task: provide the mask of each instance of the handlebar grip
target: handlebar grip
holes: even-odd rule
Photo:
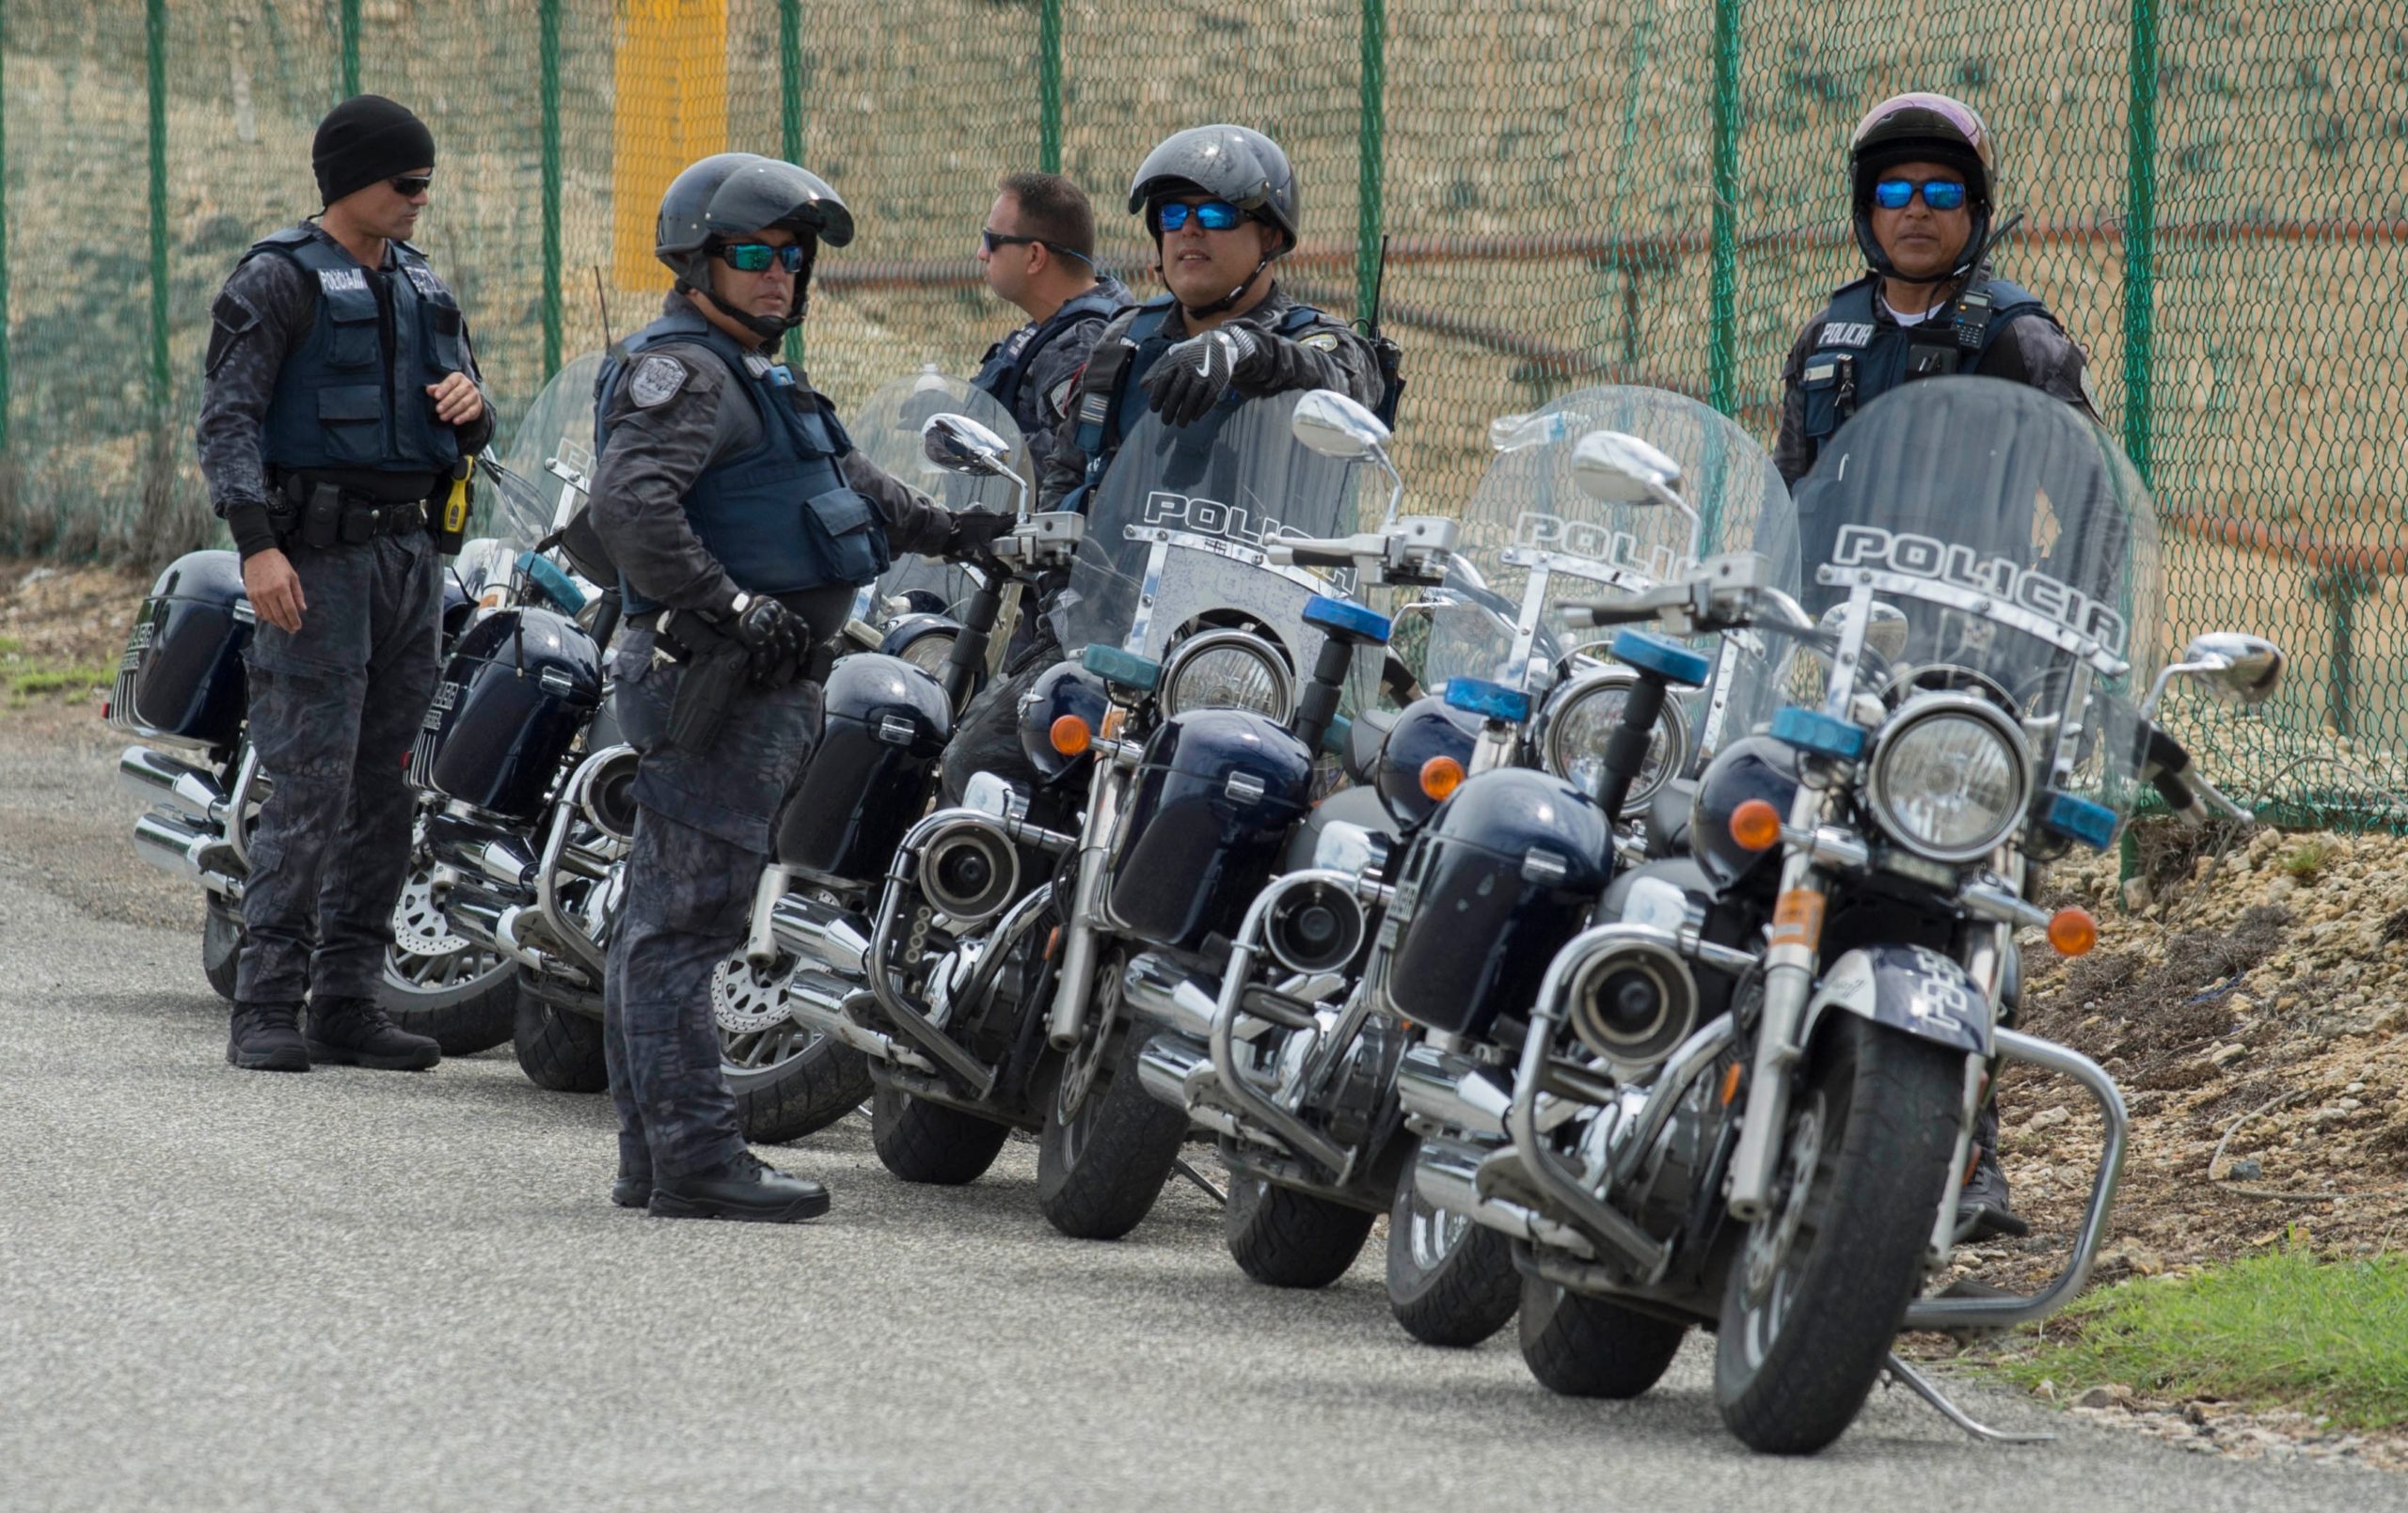
[[[1288,561],[1300,566],[1343,568],[1353,565],[1354,559],[1351,552],[1292,544],[1282,544],[1269,549],[1274,560],[1284,555]]]
[[[1557,606],[1567,626],[1573,628],[1600,628],[1614,625],[1644,623],[1656,618],[1656,609],[1618,603],[1584,604],[1567,603]]]
[[[2200,806],[2196,794],[2185,779],[2178,772],[2161,769],[2152,776],[2152,785],[2176,815],[2186,820],[2194,819]]]

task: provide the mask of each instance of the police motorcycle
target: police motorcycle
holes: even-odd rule
[[[200,885],[207,894],[201,961],[207,981],[222,998],[233,998],[242,934],[240,901],[249,867],[248,846],[260,810],[274,786],[247,738],[246,652],[255,623],[235,551],[207,548],[185,555],[165,568],[141,604],[103,715],[110,728],[135,740],[119,757],[120,782],[149,807],[134,827],[136,852],[144,860]],[[513,966],[501,952],[451,929],[433,895],[436,869],[420,813],[408,872],[395,906],[378,1003],[400,1029],[434,1038],[447,1057],[476,1053],[509,1040],[517,997]],[[478,460],[488,481],[488,536],[467,540],[445,579],[441,635],[448,649],[468,626],[483,562],[508,551],[515,520],[506,501],[515,478],[488,458]]]
[[[1348,465],[1299,444],[1296,416],[1342,398],[1292,394],[1227,402],[1212,425],[1176,429],[1149,416],[1134,424],[1092,492],[1067,588],[1054,603],[1054,631],[1072,657],[1040,678],[1020,706],[1022,748],[1042,780],[1030,793],[990,772],[973,780],[966,804],[930,815],[898,854],[873,942],[873,992],[882,1011],[933,1067],[881,1064],[872,1124],[888,1167],[919,1181],[969,1181],[984,1171],[1013,1127],[1038,1134],[1038,1205],[1057,1229],[1081,1237],[1117,1237],[1142,1221],[1176,1164],[1190,1121],[1145,1092],[1135,1067],[1150,1027],[1136,1020],[1124,991],[1130,956],[1139,951],[1208,952],[1223,945],[1331,770],[1318,757],[1343,707],[1369,703],[1380,676],[1354,649],[1386,639],[1386,619],[1331,591],[1360,587],[1272,560],[1268,547],[1284,537],[1348,535],[1355,515]]]
[[[1711,558],[1685,581],[1614,601],[1568,607],[1570,623],[1778,637],[1796,652],[1760,664],[1782,702],[1763,729],[1727,742],[1682,805],[1659,796],[1647,827],[1650,859],[1608,879],[1600,837],[1582,858],[1585,887],[1525,903],[1511,925],[1556,911],[1542,966],[1448,1004],[1418,1001],[1459,1053],[1406,1070],[1407,1102],[1449,1139],[1426,1139],[1416,1179],[1425,1198],[1508,1236],[1525,1280],[1520,1343],[1532,1373],[1553,1391],[1632,1397],[1661,1378],[1692,1323],[1717,1333],[1713,1394],[1726,1427],[1756,1450],[1811,1454],[1843,1433],[1884,1369],[1963,1426],[1992,1438],[1890,1350],[1902,1328],[1973,1333],[2045,1318],[2081,1287],[2102,1236],[2122,1158],[2127,1119],[2113,1079],[2076,1051],[2011,1029],[2018,930],[2078,954],[2097,939],[2086,913],[2038,907],[2046,864],[2078,846],[2108,847],[2145,782],[2184,815],[2227,808],[2152,717],[2177,674],[2252,702],[2273,691],[2284,659],[2271,642],[2231,633],[2205,637],[2151,682],[2159,588],[2155,521],[2146,488],[2100,432],[2037,390],[1981,378],[1910,384],[1864,408],[1798,487],[1811,615],[1749,555]],[[1973,1121],[2004,1062],[2072,1077],[2099,1105],[2104,1133],[2088,1205],[2065,1270],[2033,1295],[1922,1294],[1951,1255]],[[1667,496],[1679,470],[1627,436],[1584,441],[1578,461],[1596,492],[1635,503]],[[1401,969],[1470,875],[1434,846],[1398,946]],[[1704,674],[1658,637],[1625,629],[1616,646],[1656,689]],[[1636,778],[1640,692],[1605,753],[1608,802]]]

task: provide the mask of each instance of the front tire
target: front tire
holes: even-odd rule
[[[202,963],[207,982],[217,995],[230,1002],[236,998],[237,970],[244,932],[239,916],[214,894],[208,898],[201,945]]]
[[[1552,1392],[1567,1396],[1613,1399],[1635,1398],[1651,1389],[1668,1370],[1687,1332],[1687,1327],[1640,1313],[1607,1300],[1574,1293],[1559,1285],[1531,1278],[1521,1283],[1519,1338],[1521,1353],[1534,1379]]]
[[[1724,1423],[1745,1444],[1770,1454],[1813,1454],[1842,1435],[1861,1409],[1922,1279],[1924,1257],[1954,1148],[1962,1086],[1963,1054],[1843,1013],[1816,1041],[1808,1074],[1793,1097],[1781,1177],[1771,1211],[1751,1226],[1732,1267],[1720,1314],[1714,1394]]]
[[[1009,1127],[891,1088],[878,1088],[871,1101],[873,1143],[881,1164],[900,1180],[923,1185],[961,1186],[976,1180],[990,1168],[1009,1137]]]
[[[600,1020],[548,1003],[531,992],[520,993],[515,1012],[513,1043],[518,1063],[530,1080],[538,1086],[553,1092],[585,1094],[606,1091],[609,1082],[605,1048],[605,1029]]]
[[[1038,1162],[1039,1207],[1058,1231],[1074,1238],[1117,1239],[1143,1221],[1170,1175],[1190,1125],[1186,1113],[1154,1098],[1139,1082],[1135,1063],[1145,1038],[1127,1025],[1119,1002],[1120,966],[1116,958],[1105,962],[1085,1040],[1069,1054],[1049,1053],[1038,1084],[1043,1113]]]
[[[1405,1162],[1390,1211],[1386,1253],[1386,1283],[1392,1315],[1410,1335],[1428,1345],[1463,1348],[1481,1345],[1512,1321],[1522,1299],[1522,1281],[1513,1262],[1510,1240],[1503,1234],[1427,1203],[1414,1188],[1414,1161]]]
[[[1350,1269],[1362,1250],[1376,1214],[1240,1174],[1232,1182],[1224,1214],[1225,1241],[1234,1261],[1250,1278],[1273,1286],[1298,1289],[1321,1288],[1335,1283]]]
[[[434,895],[432,860],[422,847],[413,853],[412,869],[396,900],[377,998],[391,1022],[405,1032],[433,1038],[447,1058],[476,1054],[513,1039],[518,1009],[518,975],[515,966],[498,953],[479,946],[453,931]]]

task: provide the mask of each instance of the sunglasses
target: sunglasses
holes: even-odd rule
[[[391,188],[398,194],[406,198],[413,198],[429,191],[433,181],[431,176],[404,176],[392,178],[388,181]]]
[[[800,274],[806,262],[806,250],[800,243],[777,246],[762,243],[736,243],[724,244],[719,249],[719,256],[731,267],[741,272],[757,274],[768,271],[774,261],[789,274]]]
[[[1901,179],[1881,180],[1873,187],[1874,203],[1886,210],[1895,211],[1905,209],[1920,192],[1925,204],[1935,212],[1954,211],[1964,206],[1967,198],[1967,186],[1962,181],[1934,180],[1920,183]]]
[[[1165,233],[1178,231],[1184,228],[1192,215],[1196,223],[1206,230],[1222,231],[1232,229],[1247,218],[1245,213],[1237,207],[1222,200],[1209,200],[1194,206],[1175,201],[1160,204],[1155,213],[1160,229]]]

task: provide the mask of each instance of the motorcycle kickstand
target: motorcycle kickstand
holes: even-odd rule
[[[1226,1208],[1228,1202],[1227,1193],[1216,1187],[1183,1157],[1174,1160],[1173,1170],[1198,1188],[1217,1206]]]
[[[1900,1383],[1964,1432],[1976,1439],[1992,1443],[2030,1443],[2052,1442],[2058,1437],[2052,1431],[2029,1432],[1994,1429],[1973,1419],[1942,1393],[1937,1384],[1893,1353],[1885,1356],[1885,1368],[1893,1380]]]

